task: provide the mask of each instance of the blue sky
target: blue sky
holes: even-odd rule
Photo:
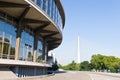
[[[69,63],[73,60],[77,61],[77,37],[79,34],[80,38],[80,50],[81,56],[80,54],[81,61],[87,60],[89,61],[92,55],[95,54],[111,55],[115,56],[120,57],[120,0],[62,0],[63,6],[65,11],[66,19],[65,27],[63,31],[63,41],[61,45],[59,47],[52,51],[55,55],[59,63],[64,65]]]

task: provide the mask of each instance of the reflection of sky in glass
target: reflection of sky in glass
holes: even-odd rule
[[[37,52],[37,56],[38,58],[41,54],[42,56],[42,41],[39,40],[38,43]]]
[[[0,37],[2,37],[2,41],[5,41],[3,42],[1,43],[5,43],[10,44],[11,48],[14,49],[15,49],[16,39],[16,31],[15,33],[16,30],[13,26],[7,23],[0,21]],[[12,54],[14,54],[13,52]],[[6,39],[7,40],[5,40],[5,39]]]
[[[4,33],[5,38],[6,38],[10,40],[10,36],[11,37],[12,37],[11,39],[13,40],[12,38],[17,38],[16,37],[16,33],[15,30],[16,30],[13,26],[1,21],[0,22],[0,36],[3,36],[3,31],[5,34]],[[13,45],[15,42],[16,41],[14,41]]]
[[[7,40],[11,41],[10,38],[10,34],[9,33],[5,33],[5,35],[4,35],[6,39],[9,39]]]
[[[28,52],[31,52],[33,56],[33,46],[34,42],[33,44],[34,40],[33,36],[26,32],[22,32],[21,38],[20,49],[19,57],[22,58],[26,59],[28,56]]]
[[[43,4],[42,8],[45,12],[46,10],[46,2],[48,1],[44,0],[43,0]]]
[[[58,8],[55,3],[55,0],[33,0],[31,1],[35,2],[37,6],[41,7],[41,9],[45,11],[49,16],[50,18],[51,16],[51,18],[57,25],[60,29],[61,31],[62,29],[62,18],[58,9]]]
[[[3,36],[3,32],[1,30],[0,32],[0,37],[2,37]]]
[[[16,36],[15,30],[16,30],[13,26],[1,21],[0,22],[0,31],[2,31],[8,33],[8,34]]]

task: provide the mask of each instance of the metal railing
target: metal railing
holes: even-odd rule
[[[15,59],[15,55],[11,55],[5,54],[0,54],[0,58],[3,59]]]
[[[2,54],[0,52],[0,59],[10,59],[14,60],[15,59],[15,55]],[[19,60],[22,61],[26,61],[33,62],[33,59],[32,58],[28,59],[22,58],[24,57],[19,57]],[[41,60],[37,61],[37,63],[46,63],[46,61],[44,60]]]

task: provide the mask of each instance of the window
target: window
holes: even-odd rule
[[[15,51],[16,37],[16,31],[15,33],[16,29],[17,28],[13,28],[15,27],[11,25],[4,22],[0,21],[0,54],[1,58],[3,58],[7,59],[5,58],[10,59],[14,59]]]
[[[42,41],[39,40],[38,42],[37,53],[37,62],[40,62],[42,59],[42,49],[43,45],[42,47]]]
[[[31,0],[34,2],[35,2],[35,0]]]
[[[20,46],[19,59],[20,60],[33,61],[33,50],[34,40],[33,36],[28,33],[24,31],[23,33],[22,31],[22,34]]]
[[[46,10],[46,2],[48,1],[44,0],[43,0],[43,4],[42,8],[45,12]]]
[[[58,27],[62,30],[62,21],[60,13],[57,6],[56,7],[55,0],[31,0],[37,4],[35,5],[38,5],[41,9],[42,7],[42,11],[43,10],[50,16],[48,17],[52,17],[51,18],[55,23],[55,25],[56,23]]]
[[[41,0],[37,0],[37,4],[40,8],[41,4]]]
[[[51,8],[52,4],[51,6],[51,0],[48,0],[48,7],[47,12],[50,17],[51,17]]]

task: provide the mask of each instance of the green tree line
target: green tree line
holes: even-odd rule
[[[107,71],[112,72],[119,72],[120,68],[120,58],[118,58],[114,56],[104,56],[106,55],[96,54],[98,55],[93,55],[91,59],[91,63],[94,70],[97,71],[106,71],[109,72]]]
[[[118,58],[114,56],[107,56],[99,54],[94,54],[96,55],[92,55],[90,62],[88,61],[84,61],[79,64],[75,63],[75,61],[72,61],[70,64],[63,66],[59,64],[59,68],[61,68],[65,70],[70,70],[85,71],[92,71],[107,72],[120,72],[120,58]]]

